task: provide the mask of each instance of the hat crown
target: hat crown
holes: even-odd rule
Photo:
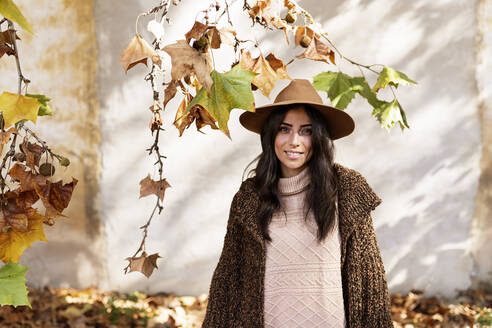
[[[287,101],[308,102],[313,102],[323,104],[322,99],[309,81],[305,79],[294,79],[279,93],[275,99],[274,103],[277,103]]]

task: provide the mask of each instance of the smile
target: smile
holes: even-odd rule
[[[290,151],[285,151],[285,153],[289,159],[296,159],[302,156],[303,154],[302,152]]]

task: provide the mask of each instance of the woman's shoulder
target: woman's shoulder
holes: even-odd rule
[[[358,171],[338,163],[334,163],[334,166],[337,173],[339,186],[342,194],[353,203],[357,203],[365,210],[374,210],[382,201],[370,185],[365,177]]]
[[[240,187],[236,194],[236,197],[244,198],[248,198],[253,197],[258,194],[256,186],[254,177],[249,177],[241,183]]]

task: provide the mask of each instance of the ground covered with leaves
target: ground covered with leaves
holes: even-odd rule
[[[113,328],[120,327],[185,328],[200,327],[204,316],[207,303],[207,295],[203,294],[198,297],[188,296],[179,297],[173,294],[161,293],[149,295],[138,292],[127,294],[112,292],[102,292],[95,288],[79,290],[62,288],[56,289],[47,287],[40,289],[29,288],[29,297],[32,307],[20,306],[16,308],[9,306],[0,306],[0,327],[10,328],[31,327],[41,328],[60,327],[76,328],[95,327],[106,327]],[[452,301],[439,299],[435,297],[425,297],[421,291],[410,291],[407,295],[392,294],[392,314],[395,327],[492,327],[492,293],[481,290],[468,290],[460,292],[457,298]]]

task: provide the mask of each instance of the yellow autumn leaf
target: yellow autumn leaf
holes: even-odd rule
[[[22,95],[7,92],[3,92],[0,96],[0,109],[3,113],[3,116],[5,123],[4,129],[18,122],[23,119],[30,120],[35,123],[38,115],[38,110],[41,105],[36,98],[22,96]]]
[[[28,22],[19,9],[12,0],[0,0],[0,14],[6,18],[18,24],[22,28],[27,31],[33,34],[31,27]]]
[[[0,260],[7,264],[8,261],[17,262],[24,252],[26,248],[30,247],[31,244],[36,241],[47,241],[43,228],[43,216],[37,213],[33,219],[33,217],[29,220],[27,232],[22,232],[12,229],[7,232],[0,231]]]

